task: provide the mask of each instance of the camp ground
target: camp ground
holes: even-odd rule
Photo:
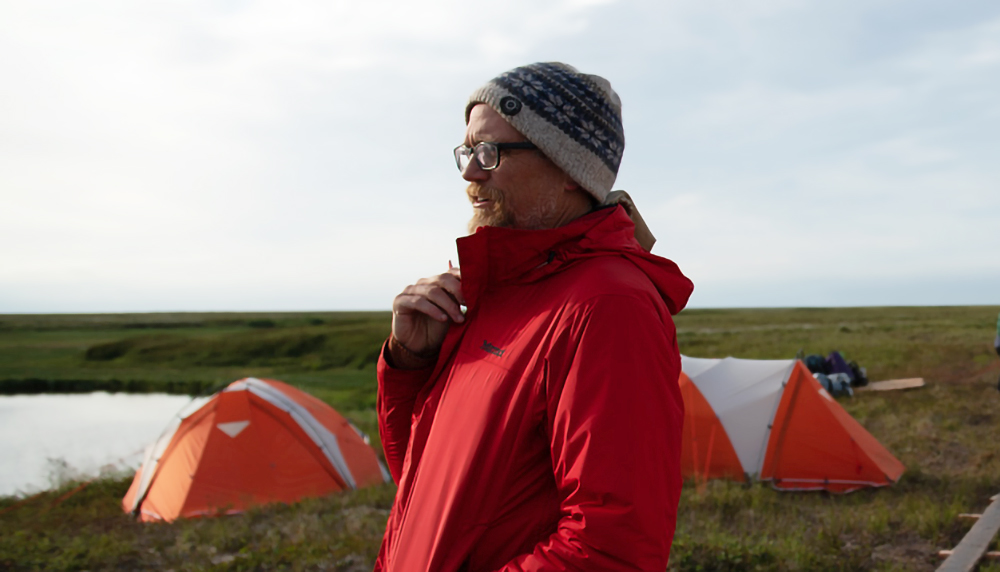
[[[232,383],[195,411],[177,416],[157,441],[147,449],[144,460],[122,502],[123,509],[144,521],[173,521],[177,518],[239,513],[253,506],[275,502],[289,502],[339,491],[352,490],[389,481],[390,477],[363,435],[330,406],[303,391],[276,380],[247,378]]]
[[[689,356],[739,356],[781,379],[798,350],[838,350],[867,367],[871,381],[924,378],[925,387],[892,391],[867,390],[835,401],[906,468],[895,484],[839,494],[774,490],[772,480],[745,480],[757,470],[739,464],[742,439],[730,437],[725,416],[716,426],[713,446],[711,424],[697,425],[697,464],[686,449],[688,479],[682,491],[669,570],[768,570],[935,571],[949,550],[952,564],[969,551],[982,552],[978,570],[996,572],[1000,538],[992,534],[998,507],[989,500],[1000,491],[997,437],[1000,433],[1000,361],[993,349],[998,307],[909,307],[889,308],[686,310],[676,317],[679,347]],[[389,313],[360,313],[0,316],[0,379],[16,380],[2,387],[55,391],[92,390],[197,393],[222,381],[249,377],[281,380],[328,404],[368,434],[378,451],[373,365],[366,361],[388,334]],[[226,518],[178,518],[170,523],[141,521],[122,508],[122,499],[132,485],[143,454],[138,443],[127,474],[91,475],[22,497],[0,498],[0,569],[23,570],[372,570],[397,487],[371,476],[378,483],[292,503],[272,502]],[[231,417],[203,422],[203,436],[240,444],[275,408],[250,404],[251,418]],[[694,476],[693,465],[703,474],[721,471],[723,433],[732,442],[730,478]],[[122,357],[91,361],[84,354],[89,348],[126,348]],[[687,359],[685,371],[709,403],[716,399]],[[779,381],[768,397],[772,409],[791,397]],[[162,414],[146,444],[154,443],[176,409]],[[19,371],[51,372],[46,379],[26,380]],[[194,424],[198,402],[175,425]],[[273,348],[304,348],[305,353],[291,357]],[[806,379],[816,403],[829,401]],[[218,424],[250,420],[250,424],[222,426],[237,435],[230,438]],[[823,448],[835,441],[830,433],[817,437]],[[158,476],[151,484],[147,499],[155,499]],[[301,345],[322,335],[326,345]],[[778,358],[787,364],[776,369],[767,364]],[[758,383],[741,391],[756,395]],[[764,420],[761,434],[774,435]]]
[[[739,481],[756,479],[770,482],[774,488],[782,490],[822,490],[841,493],[868,487],[887,486],[897,481],[905,470],[904,465],[842,408],[816,380],[802,362],[795,360],[706,359],[683,356],[680,383],[686,411],[683,436],[682,469],[685,476],[697,479],[726,478]]]

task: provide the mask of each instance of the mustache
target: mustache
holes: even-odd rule
[[[489,204],[487,208],[474,208],[474,214],[468,225],[469,234],[475,233],[478,228],[483,226],[506,227],[512,226],[512,220],[505,203],[504,194],[502,190],[492,187],[484,186],[478,183],[474,182],[469,184],[466,190],[470,203],[475,204],[477,198],[488,200]]]
[[[487,199],[499,203],[503,201],[504,195],[502,191],[493,187],[484,186],[474,182],[469,184],[466,190],[468,198],[472,203],[476,197],[483,199]]]

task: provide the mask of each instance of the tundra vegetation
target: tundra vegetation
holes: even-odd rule
[[[991,345],[998,307],[890,307],[886,308],[686,310],[676,318],[680,349],[689,356],[788,359],[799,353],[825,353],[836,349],[867,368],[870,380],[924,377],[926,388],[884,393],[862,392],[838,401],[908,467],[896,486],[841,495],[776,492],[766,484],[687,483],[683,490],[670,570],[732,571],[743,570],[934,570],[937,550],[952,548],[971,526],[956,515],[982,511],[1000,488],[1000,393],[995,389],[1000,365]],[[380,451],[375,421],[375,362],[391,316],[381,313],[174,314],[120,315],[0,315],[0,393],[111,391],[203,393],[245,376],[274,377],[300,387],[327,401],[372,436],[372,444]],[[132,475],[108,474],[82,487],[73,478],[35,496],[0,498],[0,570],[371,570],[395,490],[389,485],[287,505],[264,506],[239,516],[183,520],[170,524],[139,524],[121,512],[120,503]],[[1000,571],[997,564],[983,563],[978,570]]]

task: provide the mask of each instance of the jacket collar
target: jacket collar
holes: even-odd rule
[[[558,228],[542,230],[526,230],[492,227],[480,227],[475,234],[457,239],[463,291],[468,307],[474,307],[481,293],[493,286],[508,283],[524,283],[537,281],[581,259],[609,255],[624,256],[641,268],[654,283],[674,314],[683,308],[692,289],[691,283],[672,262],[644,251],[634,239],[634,224],[620,206],[599,209]]]

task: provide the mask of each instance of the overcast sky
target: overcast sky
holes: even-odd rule
[[[562,61],[608,78],[622,99],[627,146],[617,184],[631,194],[658,240],[653,252],[676,261],[695,283],[692,307],[1000,304],[1000,4],[996,0],[680,1],[510,0],[501,3],[385,1],[183,2],[0,0],[0,313],[387,309],[398,290],[419,277],[445,271],[471,212],[450,150],[462,140],[464,101],[476,87],[507,69],[535,61]]]

